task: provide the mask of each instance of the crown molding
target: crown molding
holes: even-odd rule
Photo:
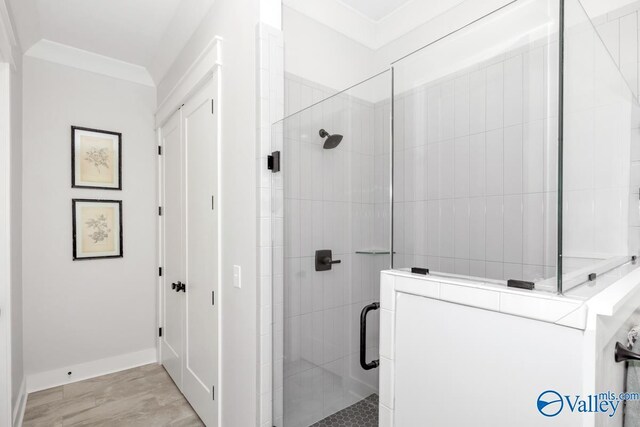
[[[11,66],[15,68],[16,63],[15,58],[16,53],[19,51],[16,34],[15,33],[9,11],[6,4],[5,0],[0,0],[0,58],[3,62],[7,62],[11,64]]]
[[[30,48],[24,55],[44,60],[87,71],[155,88],[155,84],[151,76],[145,67],[133,64],[73,47],[45,39],[41,39]]]
[[[175,85],[164,98],[160,101],[159,106],[156,112],[156,128],[161,127],[181,105],[213,75],[222,64],[222,55],[221,50],[222,38],[218,36],[214,36],[188,68]]]

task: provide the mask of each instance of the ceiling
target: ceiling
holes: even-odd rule
[[[342,3],[360,13],[375,22],[380,21],[406,4],[415,0],[338,0]]]
[[[163,77],[173,60],[191,36],[212,4],[214,0],[62,0],[8,0],[13,13],[22,49],[26,51],[43,39],[119,60],[145,68],[157,84]]]
[[[478,0],[283,0],[284,6],[303,14],[346,36],[375,51],[452,9],[465,3],[478,2]],[[286,32],[286,21],[283,28]]]

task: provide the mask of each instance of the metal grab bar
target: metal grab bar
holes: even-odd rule
[[[624,345],[619,342],[616,342],[615,349],[615,362],[618,363],[630,360],[636,360],[640,361],[640,354],[631,351],[627,349]]]
[[[361,367],[365,370],[370,370],[375,368],[379,366],[379,360],[374,360],[368,363],[366,361],[366,335],[367,315],[370,311],[379,309],[380,305],[377,301],[364,307],[361,313],[360,320],[360,363]]]

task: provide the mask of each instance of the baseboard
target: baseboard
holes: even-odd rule
[[[58,369],[27,375],[27,389],[29,393],[76,382],[136,367],[152,363],[157,362],[157,349],[154,347],[140,351],[116,356],[83,363],[71,366],[66,366]],[[69,376],[68,372],[73,372]]]
[[[13,427],[21,427],[23,422],[24,415],[26,407],[27,398],[26,385],[26,377],[24,377],[21,383],[19,391],[19,396],[13,409],[13,416],[12,420],[13,424]]]

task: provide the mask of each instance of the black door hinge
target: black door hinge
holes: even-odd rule
[[[212,386],[212,400],[216,401],[215,400],[215,386]]]
[[[214,113],[214,99],[211,99],[211,112],[213,116]]]
[[[267,163],[268,169],[272,171],[272,173],[275,173],[280,171],[280,151],[275,151],[270,155],[269,155],[267,159]]]
[[[158,155],[162,155],[162,146],[158,146]]]
[[[163,329],[161,326],[159,329],[159,337],[162,337],[163,333]]]
[[[216,292],[212,291],[212,306],[216,305],[215,304],[215,293]]]
[[[159,267],[159,275],[161,278],[163,274],[163,270],[162,267]]]
[[[162,208],[160,205],[158,208],[158,215],[161,216],[162,216]]]

